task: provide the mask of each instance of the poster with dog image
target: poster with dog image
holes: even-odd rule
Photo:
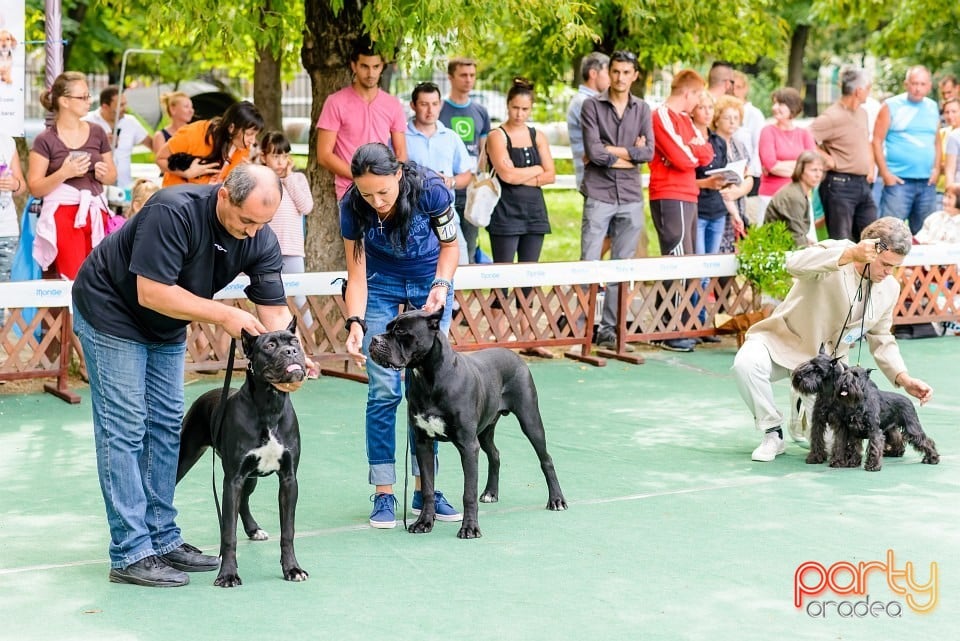
[[[25,28],[25,7],[24,0],[0,0],[0,130],[15,137],[24,136],[24,108],[25,58],[23,45]]]

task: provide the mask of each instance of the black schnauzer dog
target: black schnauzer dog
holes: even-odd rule
[[[835,428],[844,413],[839,410],[833,400],[835,383],[845,366],[840,360],[827,354],[822,345],[819,354],[812,359],[799,365],[793,372],[791,381],[795,390],[801,394],[816,396],[810,428],[810,451],[806,459],[807,464],[820,464],[827,460],[825,433],[828,426]]]
[[[868,439],[867,459],[863,469],[867,471],[880,471],[883,456],[902,456],[904,449],[904,439],[923,455],[922,464],[938,464],[939,455],[932,440],[923,431],[915,408],[911,400],[905,396],[897,393],[881,391],[870,378],[870,370],[855,365],[840,373],[835,380],[833,403],[839,412],[836,423],[831,423],[835,431],[836,439],[830,463],[831,467],[860,467],[862,439]],[[889,440],[891,448],[885,451],[885,446]]]

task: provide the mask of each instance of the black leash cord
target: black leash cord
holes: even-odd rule
[[[231,338],[226,373],[219,401],[212,425],[212,431],[211,435],[212,443],[211,449],[212,453],[212,463],[211,476],[212,488],[218,519],[218,524],[222,524],[222,514],[215,473],[217,456],[216,452],[218,439],[222,424],[226,402],[229,396],[231,382],[235,359],[236,339]]]
[[[862,348],[865,324],[865,319],[872,291],[872,282],[869,277],[869,264],[866,264],[860,276],[860,279],[854,299],[849,308],[845,319],[842,324],[841,329],[834,347],[831,357],[835,357],[848,323],[852,315],[853,309],[857,301],[864,300],[864,307],[860,325],[860,335],[858,338],[858,350],[857,365],[859,366],[862,353]],[[867,284],[865,298],[863,290],[865,280]],[[886,248],[885,244],[878,242],[878,247]]]

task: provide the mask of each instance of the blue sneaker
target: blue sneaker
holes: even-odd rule
[[[435,491],[435,513],[437,521],[452,522],[458,522],[462,521],[463,516],[449,503],[440,491]],[[415,490],[413,496],[411,510],[413,514],[419,516],[423,506],[423,497],[421,491]]]
[[[369,520],[370,527],[381,529],[390,529],[396,526],[395,511],[397,503],[397,499],[393,494],[381,493],[376,493],[369,498],[375,504]]]

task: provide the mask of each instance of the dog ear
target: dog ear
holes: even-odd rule
[[[441,305],[436,311],[427,316],[428,322],[428,326],[431,330],[435,331],[439,331],[440,323],[444,313],[445,308]]]
[[[295,333],[296,328],[298,319],[296,315],[293,315],[293,316],[289,324],[288,323],[287,331],[291,333]]]
[[[241,329],[241,344],[244,355],[249,358],[253,351],[254,344],[257,337],[251,334],[244,329]]]

